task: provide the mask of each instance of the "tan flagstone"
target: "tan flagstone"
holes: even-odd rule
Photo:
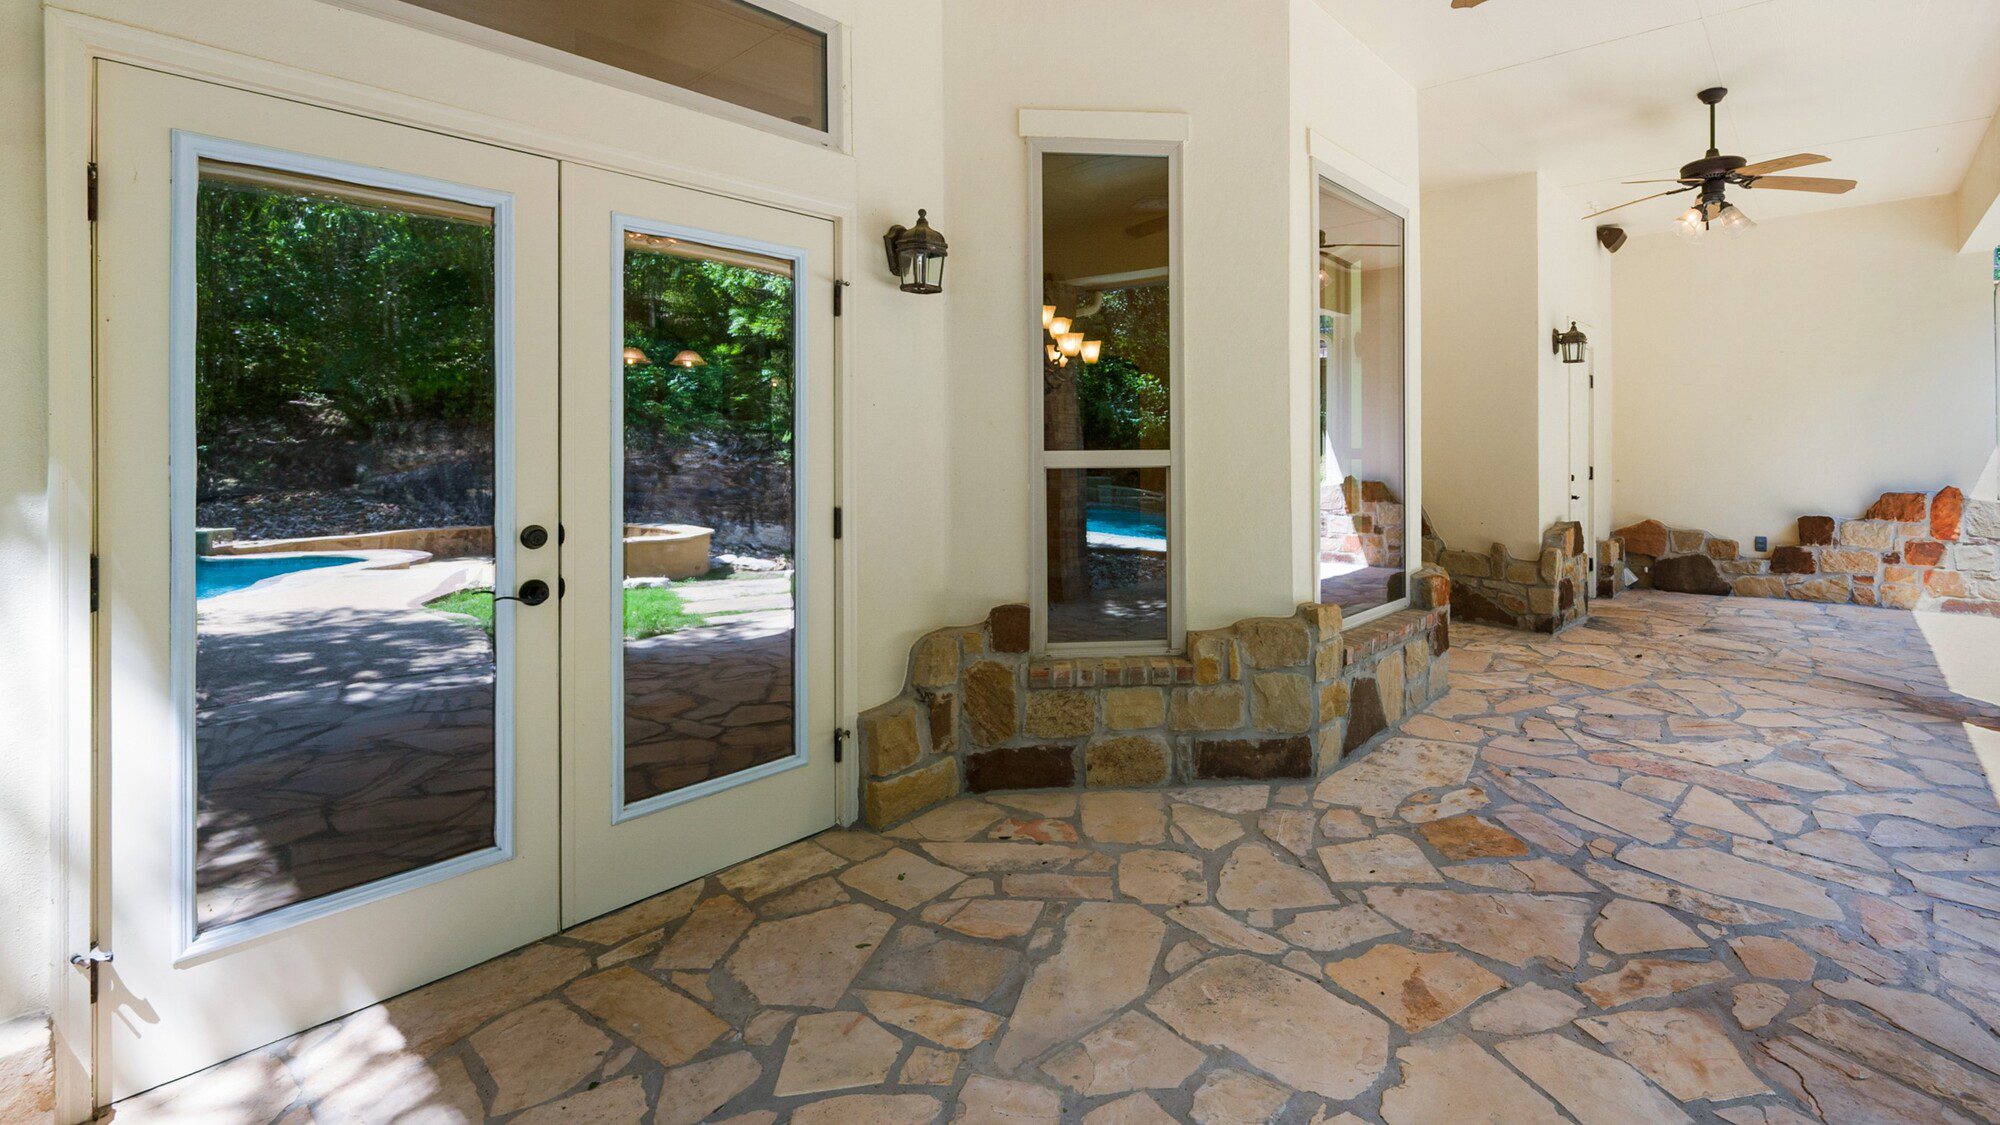
[[[1633,958],[1618,970],[1585,980],[1578,984],[1578,989],[1600,1008],[1612,1008],[1642,1000],[1657,998],[1730,979],[1733,975],[1727,967],[1716,961],[1688,961],[1659,958]]]
[[[730,1026],[700,1005],[632,967],[620,967],[576,981],[564,991],[568,999],[664,1065],[671,1067],[688,1061],[728,1031]]]
[[[1544,858],[1512,860],[1510,865],[1527,876],[1530,882],[1530,890],[1537,893],[1567,893],[1586,894],[1595,892],[1598,887],[1555,860]]]
[[[847,861],[810,840],[804,840],[718,873],[717,879],[729,890],[746,900],[753,901],[842,867]]]
[[[528,1110],[510,1119],[513,1124],[529,1125],[615,1125],[640,1119],[647,1110],[647,1095],[640,1080],[635,1076],[627,1076]],[[408,1120],[425,1119],[435,1114],[438,1107],[427,1105],[424,1112],[411,1116]],[[662,1123],[677,1120],[672,1117],[660,1117]]]
[[[1814,987],[1828,995],[1863,1005],[1893,1025],[1947,1050],[1989,1072],[2000,1073],[2000,1041],[1993,1033],[1941,999],[1927,994],[1880,987],[1858,979],[1838,982],[1820,981]]]
[[[1158,793],[1142,791],[1092,791],[1080,795],[1082,835],[1098,843],[1145,845],[1162,843],[1165,838],[1165,810]]]
[[[1143,995],[1164,942],[1165,924],[1144,908],[1129,904],[1085,903],[1077,906],[1066,921],[1063,942],[1054,954],[1036,964],[1022,989],[994,1058],[996,1067],[1011,1074],[1057,1045],[1092,1028],[1114,1012]]]
[[[1829,1004],[1820,1004],[1788,1022],[1798,1030],[1920,1090],[1940,1097],[1987,1121],[2000,1120],[2000,1084],[1935,1052],[1925,1050],[1916,1038],[1886,1028],[1844,1008]]]
[[[763,920],[772,920],[815,911],[852,901],[852,897],[833,875],[817,878],[760,901],[758,913]]]
[[[563,935],[574,940],[603,945],[618,945],[639,934],[660,929],[683,916],[694,906],[706,886],[706,878],[697,880],[565,931]]]
[[[1354,807],[1367,816],[1390,817],[1407,798],[1425,789],[1464,785],[1477,753],[1472,746],[1447,742],[1391,737],[1364,756],[1330,775],[1315,788],[1315,803]]]
[[[1682,1102],[1706,1099],[1723,1101],[1767,1092],[1767,1087],[1755,1076],[1713,1016],[1695,1009],[1678,1008],[1655,1011],[1635,1010],[1576,1020],[1575,1024]]]
[[[1790,997],[1783,989],[1775,985],[1760,982],[1739,984],[1732,991],[1732,1013],[1739,1026],[1747,1030],[1754,1030],[1765,1026],[1789,1004]]]
[[[1692,1120],[1682,1109],[1629,1065],[1555,1034],[1541,1034],[1497,1044],[1496,1050],[1519,1071],[1554,1098],[1581,1125],[1626,1125],[1636,1122],[1661,1125]]]
[[[850,861],[859,861],[871,858],[894,846],[892,841],[873,832],[858,828],[854,829],[831,829],[813,837],[812,841]]]
[[[1507,858],[1529,855],[1529,847],[1517,836],[1482,818],[1470,814],[1441,819],[1424,824],[1418,829],[1427,841],[1447,860],[1467,860],[1489,858]]]
[[[999,1016],[980,1009],[909,993],[880,990],[856,989],[855,994],[872,1015],[885,1023],[914,1033],[942,1046],[967,1051],[987,1040],[998,1030],[1002,1022]]]
[[[1673,815],[1675,819],[1765,841],[1771,841],[1774,837],[1768,826],[1725,797],[1706,788],[1695,786],[1690,788]]]
[[[842,1011],[801,1015],[795,1023],[773,1093],[781,1097],[882,1084],[901,1051],[902,1040],[862,1013]]]
[[[1202,1065],[1207,1056],[1178,1037],[1158,1021],[1138,1011],[1127,1011],[1083,1037],[1079,1042],[1056,1053],[1042,1068],[1052,1077],[1087,1098],[1145,1089],[1171,1089],[1179,1086]]]
[[[1230,954],[1205,960],[1159,989],[1146,1002],[1146,1007],[1166,1024],[1194,1042],[1235,1052],[1251,1065],[1294,1088],[1337,1099],[1352,1098],[1370,1086],[1387,1066],[1388,1024],[1357,1005],[1339,999],[1317,982],[1248,955]]]
[[[725,895],[710,898],[698,904],[664,944],[653,965],[657,970],[710,969],[749,928],[754,920],[752,912],[736,899]]]
[[[1793,1091],[1802,1102],[1817,1107],[1828,1122],[1943,1122],[1952,1125],[1971,1125],[1972,1119],[1951,1111],[1947,1107],[1832,1050],[1812,1039],[1797,1035],[1759,1041],[1758,1050],[1774,1064],[1767,1068],[1778,1082]],[[1765,1118],[1754,1119],[1751,1125],[1796,1125],[1800,1120],[1812,1125],[1822,1118]],[[1718,1114],[1737,1122],[1726,1109]]]
[[[1843,865],[1756,840],[1736,839],[1729,842],[1733,853],[1749,860],[1829,882],[1845,885],[1872,895],[1888,895],[1896,888],[1890,879],[1857,871]]]
[[[1484,787],[1469,784],[1441,793],[1420,793],[1408,799],[1397,810],[1397,818],[1409,824],[1420,824],[1456,817],[1487,806],[1490,800]]]
[[[792,1112],[789,1125],[928,1125],[935,1121],[943,1106],[937,1097],[921,1094],[852,1094],[816,1101],[799,1107]]]
[[[1502,980],[1466,957],[1447,952],[1423,953],[1395,944],[1381,944],[1353,958],[1329,962],[1324,970],[1328,977],[1381,1012],[1411,1034],[1449,1018],[1482,997],[1503,986]]]
[[[1707,943],[1660,906],[1618,897],[1604,907],[1594,928],[1594,936],[1599,945],[1612,953],[1627,954],[1679,949],[1705,948]]]
[[[1245,830],[1237,820],[1196,805],[1177,802],[1172,805],[1173,826],[1185,833],[1190,841],[1204,850],[1216,850],[1242,837]]]
[[[978,835],[1004,816],[1003,811],[983,800],[963,799],[943,804],[916,817],[889,834],[900,838],[933,841],[967,841]]]
[[[1082,847],[1026,842],[975,842],[971,843],[932,843],[923,845],[923,850],[940,863],[963,872],[1028,871],[1055,867],[1070,863],[1088,854]]]
[[[1329,879],[1336,883],[1438,883],[1443,878],[1416,844],[1406,837],[1392,835],[1318,848],[1318,857]]]
[[[1939,828],[1952,829],[2000,826],[2000,812],[1974,806],[1940,794],[1842,794],[1820,797],[1813,802],[1813,809],[1847,814],[1858,817],[1881,815],[1899,816]]]
[[[1335,808],[1327,811],[1320,818],[1319,827],[1321,832],[1330,837],[1344,839],[1362,838],[1371,835],[1373,831],[1358,814],[1349,809]]]
[[[1584,928],[1593,911],[1587,900],[1554,896],[1466,893],[1402,887],[1370,888],[1364,895],[1372,907],[1406,929],[1466,948],[1472,952],[1521,967],[1540,957],[1564,968],[1575,965],[1580,954]]]
[[[1505,1066],[1467,1038],[1453,1035],[1418,1041],[1399,1049],[1396,1056],[1402,1075],[1401,1083],[1383,1091],[1381,1115],[1386,1125],[1435,1125],[1442,1122],[1480,1121],[1513,1125],[1565,1122],[1556,1107]]]
[[[1930,934],[1921,914],[1892,901],[1864,896],[1851,904],[1859,916],[1865,933],[1878,946],[1891,951],[1920,953],[1929,948]]]
[[[1291,1096],[1291,1091],[1261,1078],[1231,1068],[1222,1068],[1211,1073],[1196,1091],[1192,1101],[1190,1119],[1200,1125],[1265,1125],[1280,1115]]]
[[[1399,931],[1397,927],[1368,906],[1358,904],[1332,909],[1300,912],[1279,933],[1294,945],[1321,952],[1332,952]]]
[[[1533,881],[1525,874],[1510,865],[1493,863],[1463,863],[1445,866],[1441,872],[1451,880],[1489,889],[1518,892],[1528,892],[1533,888]]]
[[[1262,784],[1236,784],[1232,785],[1205,785],[1174,790],[1169,795],[1173,800],[1198,805],[1223,814],[1238,815],[1266,808],[1270,800],[1270,788]]]
[[[1061,1105],[1060,1096],[1053,1089],[1024,1082],[1009,1081],[984,1075],[974,1075],[961,1088],[958,1106],[952,1121],[960,1125],[1058,1125]]]
[[[556,1000],[544,1000],[510,1013],[472,1036],[469,1042],[496,1081],[491,1112],[503,1115],[548,1100],[568,1090],[596,1071],[611,1048],[611,1039]]]
[[[763,1070],[749,1051],[737,1052],[671,1069],[665,1074],[653,1119],[659,1125],[694,1125],[709,1120],[716,1111],[756,1082]]]
[[[1212,906],[1175,907],[1166,912],[1169,919],[1219,946],[1267,955],[1285,952],[1286,944],[1275,937],[1249,926]]]
[[[1117,879],[1119,893],[1144,903],[1170,905],[1202,902],[1208,898],[1207,880],[1200,859],[1184,852],[1152,849],[1125,852],[1118,860]]]
[[[1568,1024],[1583,1008],[1583,1003],[1566,994],[1539,984],[1530,983],[1506,991],[1472,1009],[1468,1022],[1473,1030],[1508,1036],[1533,1034]]]
[[[905,1060],[897,1075],[898,1084],[906,1086],[949,1086],[954,1084],[963,1057],[960,1053],[917,1044]]]
[[[1602,783],[1577,779],[1547,778],[1534,780],[1536,784],[1576,814],[1627,836],[1650,843],[1664,843],[1673,839],[1676,831],[1667,819],[1667,810],[1653,802]]]
[[[776,1009],[763,1009],[750,1019],[743,1029],[744,1042],[754,1046],[767,1046],[775,1042],[790,1024],[794,1013]]]
[[[1711,893],[1823,919],[1840,920],[1844,916],[1838,905],[1822,890],[1806,880],[1711,848],[1652,848],[1628,844],[1617,853],[1618,861]]]
[[[1074,817],[1077,812],[1077,796],[1073,793],[1051,792],[1027,792],[1001,795],[991,798],[997,803],[1020,809],[1042,818],[1063,819]]]
[[[1682,912],[1699,916],[1710,922],[1736,926],[1755,925],[1779,922],[1783,916],[1719,896],[1621,867],[1614,867],[1592,861],[1585,863],[1584,868],[1589,877],[1618,894],[1662,905]]]
[[[972,937],[994,940],[1008,940],[1028,933],[1040,916],[1042,903],[1031,900],[977,898],[959,900],[927,906],[921,915],[925,921],[944,926]]]
[[[1300,859],[1307,859],[1311,853],[1315,815],[1311,810],[1300,808],[1281,808],[1267,810],[1259,815],[1258,828],[1263,835]]]
[[[1005,876],[1002,885],[1003,894],[1018,898],[1085,899],[1107,900],[1113,898],[1113,884],[1110,876],[1049,873],[1032,873]]]
[[[1083,1117],[1083,1125],[1175,1125],[1175,1119],[1164,1111],[1152,1097],[1144,1093],[1135,1093],[1092,1110]]]
[[[771,1006],[833,1008],[865,962],[869,960],[894,920],[891,915],[857,902],[779,921],[760,924],[748,933],[726,963],[726,968],[760,1003]]]
[[[1238,846],[1230,855],[1220,873],[1215,899],[1218,904],[1229,910],[1288,909],[1329,905],[1335,901],[1331,891],[1319,877],[1284,859],[1264,845],[1247,843]]]
[[[964,940],[919,926],[905,926],[896,930],[884,944],[879,957],[861,978],[871,987],[946,997],[981,1004],[989,1002],[1024,961],[1020,952],[990,943]],[[859,950],[864,957],[873,950]]]
[[[900,910],[908,910],[942,894],[966,879],[961,872],[928,861],[910,852],[898,848],[841,872],[839,878],[842,883]]]

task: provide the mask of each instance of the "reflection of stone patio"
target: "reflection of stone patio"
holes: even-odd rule
[[[1165,791],[1005,794],[950,802],[885,835],[836,830],[649,900],[456,976],[124,1104],[118,1116],[144,1121],[552,1121],[924,1122],[937,1121],[1530,1121],[1929,1122],[2000,1118],[2000,813],[1968,739],[1994,737],[2000,710],[1950,693],[1913,616],[1791,603],[1704,600],[1634,592],[1559,638],[1455,626],[1451,693],[1378,749],[1317,783],[1238,784]]]
[[[428,598],[479,579],[490,568],[463,560],[397,569],[316,571],[200,602],[197,704],[200,803],[197,818],[197,909],[203,928],[236,921],[473,851],[492,842],[493,653],[484,632],[462,619],[410,609]]]
[[[716,619],[711,624],[626,644],[626,796],[629,803],[785,757],[793,752],[793,616],[789,609],[763,609]],[[708,612],[721,605],[746,608],[772,599],[752,589],[735,599],[704,598],[699,587],[680,587],[691,609]],[[716,587],[758,586],[766,583],[709,583]]]
[[[1320,585],[1320,599],[1323,604],[1337,604],[1350,613],[1385,604],[1389,601],[1388,590],[1390,579],[1402,572],[1395,568],[1362,566],[1353,570],[1323,578]]]

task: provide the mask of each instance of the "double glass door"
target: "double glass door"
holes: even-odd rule
[[[833,463],[831,328],[807,298],[831,290],[831,223],[506,149],[109,62],[100,68],[97,137],[101,200],[96,235],[100,757],[97,941],[116,955],[101,971],[96,1014],[100,1101],[112,1101],[379,1000],[833,823],[832,727],[833,571],[827,519]]]

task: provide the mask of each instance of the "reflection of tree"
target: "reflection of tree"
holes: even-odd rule
[[[697,435],[726,444],[741,444],[780,461],[790,460],[793,417],[793,283],[790,278],[755,269],[670,254],[632,251],[625,256],[625,346],[638,348],[649,360],[626,368],[625,413],[628,446],[636,449],[669,446]],[[687,368],[670,363],[683,350],[694,351],[705,363]]]
[[[1082,416],[1084,449],[1163,449],[1168,448],[1170,347],[1169,289],[1164,284],[1104,291],[1099,310],[1079,324],[1079,329],[1104,342],[1101,362],[1091,365],[1073,364]]]

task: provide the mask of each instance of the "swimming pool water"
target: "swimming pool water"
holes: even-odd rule
[[[1134,509],[1091,505],[1086,510],[1086,535],[1099,536],[1107,535],[1137,539],[1156,540],[1164,546],[1166,536],[1164,515]]]
[[[282,575],[346,564],[361,561],[361,556],[325,555],[271,557],[249,556],[220,557],[214,556],[196,556],[196,595],[198,600],[245,589],[261,581]]]

